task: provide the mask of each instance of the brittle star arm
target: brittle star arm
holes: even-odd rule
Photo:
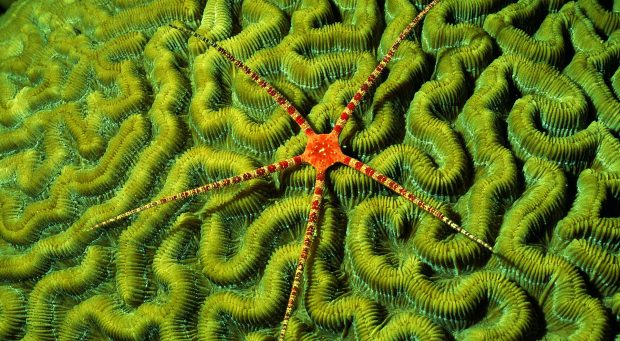
[[[189,197],[204,193],[214,189],[223,188],[228,186],[271,174],[301,164],[302,160],[301,156],[297,156],[292,158],[274,163],[266,166],[260,167],[252,171],[240,174],[191,189],[153,201],[144,205],[118,215],[94,225],[91,229],[95,229],[115,222],[148,209],[168,203],[185,199]]]
[[[359,103],[364,96],[373,85],[386,66],[391,60],[402,42],[410,33],[414,27],[418,24],[424,15],[440,1],[438,0],[433,0],[405,27],[383,58],[364,82],[344,109],[337,121],[333,129],[338,136],[342,131],[348,120]]]
[[[440,220],[458,232],[464,235],[471,240],[477,243],[493,253],[494,253],[493,249],[489,244],[468,231],[449,218],[441,212],[425,202],[414,194],[406,189],[395,181],[360,161],[350,157],[345,157],[343,163],[348,166],[368,176],[416,205]]]
[[[317,223],[319,218],[325,184],[325,172],[317,172],[316,180],[306,229],[303,242],[301,254],[298,260],[286,310],[279,335],[279,340],[283,340],[285,335],[298,293],[302,280],[303,273],[314,238],[318,230],[318,225]]]
[[[234,66],[241,70],[270,95],[288,114],[297,124],[306,135],[315,135],[314,131],[295,106],[289,101],[276,89],[248,66],[225,49],[206,37],[191,30],[171,24],[168,26],[189,34],[197,38],[216,49],[216,51],[234,64]]]

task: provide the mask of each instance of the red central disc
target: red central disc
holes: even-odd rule
[[[308,141],[305,152],[302,155],[302,160],[316,168],[318,172],[323,172],[328,168],[335,163],[343,161],[345,157],[340,148],[338,141],[338,137],[335,132],[328,134],[316,134],[308,136]]]

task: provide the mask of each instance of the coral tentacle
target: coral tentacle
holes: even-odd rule
[[[424,201],[392,179],[374,169],[360,161],[350,157],[345,157],[344,164],[370,177],[374,180],[388,188],[406,199],[410,201],[423,210],[429,213],[466,237],[482,246],[493,253],[494,253],[492,246],[486,242],[465,229],[438,210]]]
[[[268,93],[285,112],[290,116],[306,135],[310,136],[315,134],[315,132],[296,107],[283,95],[269,83],[244,63],[225,49],[220,46],[208,38],[198,33],[180,26],[169,24],[169,26],[176,29],[189,34],[197,38],[216,49],[217,52],[233,63],[235,67],[243,72]]]
[[[283,340],[287,329],[288,325],[299,290],[301,283],[305,264],[306,264],[313,241],[318,231],[318,221],[320,213],[322,201],[324,196],[323,194],[325,187],[325,172],[317,172],[317,175],[306,229],[303,242],[301,254],[298,260],[293,282],[279,336],[279,340]]]
[[[214,189],[223,188],[235,184],[271,174],[291,167],[303,163],[300,155],[295,157],[258,168],[252,171],[240,174],[185,191],[153,201],[144,205],[123,213],[94,225],[91,229],[95,229],[115,222],[135,214],[149,209],[158,206],[168,203],[185,199],[189,197],[204,193]]]
[[[427,12],[439,2],[439,0],[434,0],[421,11],[416,16],[401,32],[386,54],[357,91],[344,109],[337,121],[333,129],[338,136],[342,130],[355,109],[369,89],[372,87],[386,66],[391,60],[403,41],[420,21]]]

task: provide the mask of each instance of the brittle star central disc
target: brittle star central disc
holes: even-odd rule
[[[305,151],[302,155],[302,160],[317,169],[317,172],[322,173],[328,168],[334,164],[339,162],[343,162],[346,157],[341,150],[338,140],[338,134],[334,131],[328,134],[314,134],[309,136]]]

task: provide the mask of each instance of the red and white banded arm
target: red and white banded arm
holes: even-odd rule
[[[248,66],[225,49],[206,37],[193,31],[180,26],[169,24],[169,26],[178,30],[189,34],[211,46],[219,53],[234,64],[234,66],[242,71],[269,94],[277,103],[280,107],[284,109],[287,113],[297,124],[306,135],[314,135],[315,133],[312,128],[294,105],[289,101],[276,89]]]
[[[301,155],[292,158],[261,167],[254,170],[217,181],[198,187],[191,189],[169,196],[157,200],[118,215],[94,225],[91,229],[95,229],[115,222],[148,209],[168,203],[181,200],[216,189],[225,187],[260,177],[263,177],[273,173],[278,172],[291,167],[302,163]]]
[[[395,181],[360,161],[349,157],[345,157],[344,164],[370,177],[374,180],[395,192],[406,199],[410,201],[423,210],[429,213],[455,230],[493,253],[493,249],[491,245],[479,238],[462,227],[435,208],[422,200]]]
[[[365,95],[375,82],[386,66],[391,60],[402,42],[409,34],[427,12],[439,2],[439,0],[433,0],[403,29],[396,40],[383,58],[364,82],[344,109],[336,123],[333,130],[339,135],[344,128],[348,120]]]
[[[323,201],[325,186],[325,173],[320,171],[317,175],[306,229],[303,242],[302,249],[297,265],[289,298],[279,337],[279,340],[283,340],[286,333],[287,328],[302,281],[303,272],[311,249],[314,238],[318,231],[318,221],[320,214],[322,201]]]

